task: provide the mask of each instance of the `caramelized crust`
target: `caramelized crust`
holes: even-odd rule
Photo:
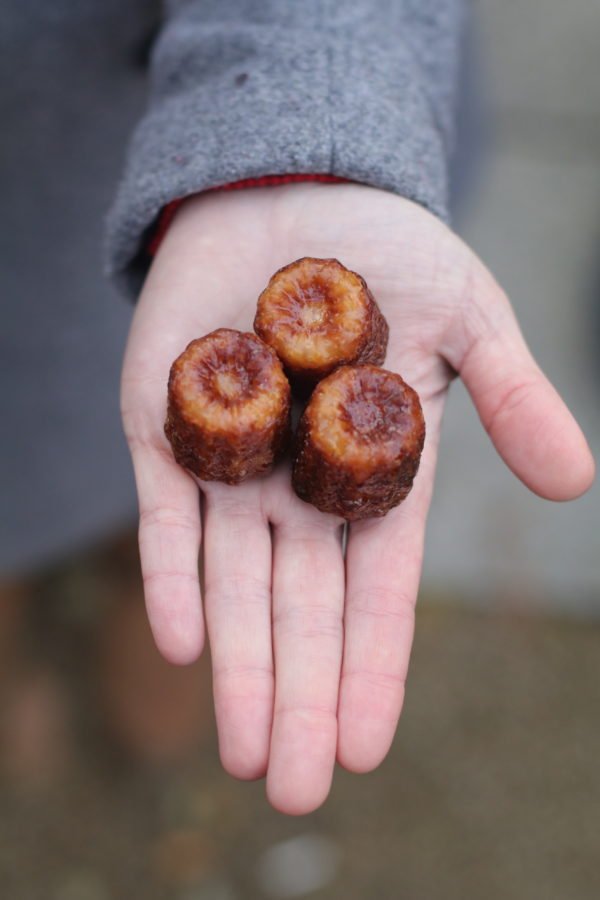
[[[419,464],[425,437],[425,424],[418,395],[399,375],[370,365],[339,368],[316,387],[300,421],[296,442],[293,472],[293,486],[298,496],[324,512],[337,514],[350,521],[384,515],[405,498],[411,489]]]
[[[278,270],[260,296],[254,326],[256,333],[277,352],[293,385],[304,393],[341,365],[368,363],[378,365],[384,362],[388,340],[388,325],[362,276],[347,269],[336,259],[320,259],[304,257]]]
[[[203,480],[219,480],[233,485],[253,476],[267,472],[288,444],[290,431],[290,387],[275,352],[254,335],[229,329],[220,329],[192,342],[171,366],[168,387],[168,402],[165,433],[171,444],[176,461]]]

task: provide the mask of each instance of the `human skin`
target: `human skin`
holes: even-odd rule
[[[530,354],[505,294],[471,250],[439,220],[409,200],[361,185],[300,185],[200,195],[183,203],[157,254],[136,307],[123,368],[121,413],[135,468],[140,508],[140,552],[149,620],[160,652],[173,663],[188,664],[199,656],[208,630],[214,675],[214,697],[221,759],[226,770],[242,780],[266,776],[267,797],[276,809],[289,814],[309,813],[326,800],[336,760],[351,772],[367,772],[378,766],[389,750],[401,710],[412,638],[426,518],[432,492],[443,405],[451,380],[460,374],[496,449],[510,469],[537,495],[560,502],[586,492],[594,478],[594,460],[577,424]],[[409,497],[385,517],[350,524],[345,557],[342,551],[342,519],[319,512],[293,494],[288,462],[267,476],[236,486],[199,482],[176,464],[163,431],[169,365],[191,340],[222,326],[250,331],[259,294],[275,270],[300,256],[335,257],[365,278],[391,328],[385,367],[398,372],[420,395],[428,434],[419,472]],[[201,600],[198,572],[199,553],[203,561],[204,595]]]

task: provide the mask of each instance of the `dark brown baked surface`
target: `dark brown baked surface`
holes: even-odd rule
[[[343,266],[338,260],[304,257],[280,269],[272,276],[267,287],[259,297],[254,326],[256,333],[277,352],[294,387],[306,394],[319,381],[341,365],[369,363],[381,365],[385,358],[389,332],[388,325],[363,278]]]
[[[410,491],[418,469],[425,438],[425,423],[418,395],[399,375],[370,365],[339,368],[316,387],[300,421],[294,452],[293,486],[298,496],[324,512],[336,514],[350,521],[384,515],[403,500]]]
[[[165,431],[177,462],[203,480],[215,480],[235,484],[268,471],[288,445],[290,433],[290,386],[276,353],[253,334],[222,328],[191,342],[171,367],[168,385],[168,402]]]

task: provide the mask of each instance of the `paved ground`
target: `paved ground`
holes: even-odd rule
[[[600,895],[597,861],[600,818],[600,732],[594,711],[600,708],[600,625],[495,611],[459,610],[424,594],[417,620],[417,638],[403,719],[390,757],[376,773],[361,778],[338,772],[330,800],[320,812],[302,819],[286,819],[266,806],[263,784],[238,784],[223,774],[218,763],[210,702],[207,660],[188,670],[169,667],[155,653],[145,621],[131,535],[120,548],[81,559],[40,579],[30,605],[2,593],[0,710],[0,883],[6,900],[261,900],[308,896],[325,900],[461,900],[484,897],[494,900],[593,900]]]

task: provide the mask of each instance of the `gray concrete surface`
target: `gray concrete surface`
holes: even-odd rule
[[[480,0],[474,5],[479,17],[484,99],[490,118],[488,145],[479,180],[458,228],[509,293],[533,353],[579,419],[597,457],[600,441],[600,146],[600,4],[580,0],[566,5],[557,0],[502,0]],[[424,583],[431,588],[452,584],[463,598],[480,604],[504,602],[516,607],[549,607],[577,613],[600,611],[600,489],[597,485],[585,498],[567,505],[550,504],[533,496],[506,471],[492,449],[460,384],[452,389],[445,422],[437,487],[430,518]]]
[[[6,900],[287,900],[512,900],[596,900],[600,894],[598,859],[598,820],[600,732],[591,711],[599,706],[599,625],[534,616],[451,609],[423,602],[417,616],[417,633],[403,717],[389,757],[376,772],[361,777],[337,770],[329,802],[315,814],[299,818],[282,817],[265,803],[264,782],[238,783],[220,769],[213,724],[208,721],[184,758],[157,766],[118,740],[116,710],[98,703],[100,685],[108,673],[98,669],[98,633],[111,622],[112,612],[101,603],[86,624],[63,601],[75,573],[71,567],[42,588],[45,605],[35,604],[26,647],[39,647],[36,657],[21,654],[18,667],[0,681],[0,880]],[[107,558],[86,562],[88,573],[105,585],[111,579]],[[20,736],[6,727],[6,713],[21,724]],[[42,721],[31,727],[35,710]],[[131,683],[121,688],[131,698]],[[172,693],[173,703],[186,700]]]

